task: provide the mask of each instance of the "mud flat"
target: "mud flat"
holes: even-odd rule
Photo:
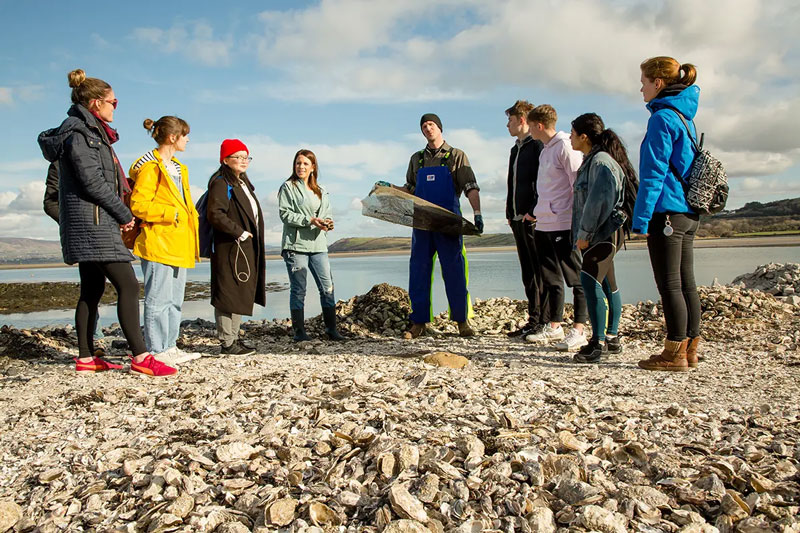
[[[74,308],[80,294],[80,284],[76,282],[37,282],[35,283],[0,283],[0,314],[33,312],[55,309]],[[185,292],[185,300],[189,301],[206,299],[210,297],[210,283],[192,282],[187,282]],[[107,282],[105,291],[100,304],[111,304],[117,302],[117,294],[112,284]],[[268,283],[267,292],[274,292],[287,289],[285,285],[277,283]],[[140,282],[140,298],[144,297],[144,287]]]
[[[174,379],[146,379],[120,371],[94,375],[74,375],[75,338],[69,329],[0,330],[0,531],[160,531],[415,532],[735,532],[800,532],[800,309],[785,292],[798,268],[791,265],[772,265],[745,276],[737,286],[703,287],[703,360],[694,372],[666,373],[640,371],[635,363],[657,350],[662,337],[660,305],[650,302],[624,306],[622,328],[624,352],[599,365],[574,365],[570,355],[510,339],[504,334],[524,320],[525,303],[502,298],[475,302],[477,338],[459,339],[452,324],[438,316],[430,335],[409,342],[399,338],[408,304],[404,290],[384,284],[336,306],[347,342],[290,343],[286,321],[249,322],[243,328],[258,354],[247,358],[219,358],[212,323],[197,320],[184,323],[180,344],[207,356],[182,366]],[[763,291],[770,275],[782,288],[776,296]],[[313,337],[322,335],[319,316],[309,322]]]

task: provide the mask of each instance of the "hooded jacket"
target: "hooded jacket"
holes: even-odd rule
[[[562,231],[570,229],[572,221],[573,189],[578,169],[581,165],[583,158],[583,154],[576,150],[572,149],[569,134],[559,131],[542,149],[539,156],[539,165],[536,186],[538,200],[534,208],[534,215],[536,219],[536,231]]]
[[[129,175],[135,183],[130,201],[131,209],[134,215],[142,220],[141,230],[134,244],[133,253],[146,260],[183,268],[194,268],[195,261],[199,259],[198,228],[198,215],[191,198],[187,168],[175,158],[171,159],[179,165],[181,172],[181,191],[177,188],[174,180],[170,177],[159,152],[156,148],[150,153],[154,159],[150,159],[147,154],[138,159],[131,167]]]
[[[69,109],[67,119],[58,127],[41,133],[38,139],[39,145],[46,160],[59,163],[59,225],[63,259],[68,265],[83,262],[131,262],[134,258],[122,242],[120,227],[133,219],[131,212],[121,199],[123,177],[107,135],[97,120],[84,106],[76,104]]]
[[[647,131],[640,148],[639,177],[639,188],[632,219],[632,232],[643,234],[648,233],[648,224],[654,213],[694,213],[687,203],[683,186],[670,168],[670,162],[685,180],[695,156],[693,144],[680,118],[669,106],[678,109],[688,121],[693,120],[697,112],[700,88],[695,85],[688,86],[677,85],[665,88],[659,97],[652,100],[645,106],[652,113],[647,126]],[[690,126],[694,131],[694,125],[690,122]],[[696,139],[696,130],[692,133]]]

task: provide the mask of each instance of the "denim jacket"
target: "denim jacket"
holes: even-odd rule
[[[288,180],[281,185],[278,196],[278,206],[280,219],[283,223],[282,242],[282,250],[291,250],[297,252],[315,253],[327,251],[327,232],[319,229],[311,224],[311,217],[324,219],[333,217],[328,192],[320,186],[322,194],[319,212],[312,211],[311,205],[304,190],[305,186],[300,180],[294,182]]]
[[[616,208],[622,203],[625,178],[622,168],[607,152],[597,151],[588,155],[578,170],[574,188],[572,223],[572,238],[574,243],[578,240],[586,240],[592,245],[610,237],[624,223],[624,214]]]

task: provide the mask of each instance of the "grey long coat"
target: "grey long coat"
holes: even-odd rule
[[[134,216],[120,198],[123,177],[107,136],[96,118],[82,105],[73,105],[68,112],[68,117],[59,127],[40,133],[38,142],[46,160],[59,163],[59,224],[63,258],[66,264],[85,262],[131,262],[134,258],[122,242],[119,226],[130,222]]]

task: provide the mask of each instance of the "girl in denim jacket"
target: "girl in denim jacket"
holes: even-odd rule
[[[618,329],[621,313],[621,297],[616,283],[613,259],[617,250],[623,239],[623,224],[630,215],[623,210],[626,186],[637,188],[636,174],[629,160],[624,146],[619,138],[613,131],[606,129],[601,118],[592,112],[577,117],[573,122],[570,138],[573,148],[584,153],[584,160],[578,171],[574,187],[572,230],[573,244],[583,255],[580,277],[587,303],[588,312],[592,326],[592,338],[574,357],[575,362],[598,362],[609,353],[621,353],[621,347],[618,336]]]

